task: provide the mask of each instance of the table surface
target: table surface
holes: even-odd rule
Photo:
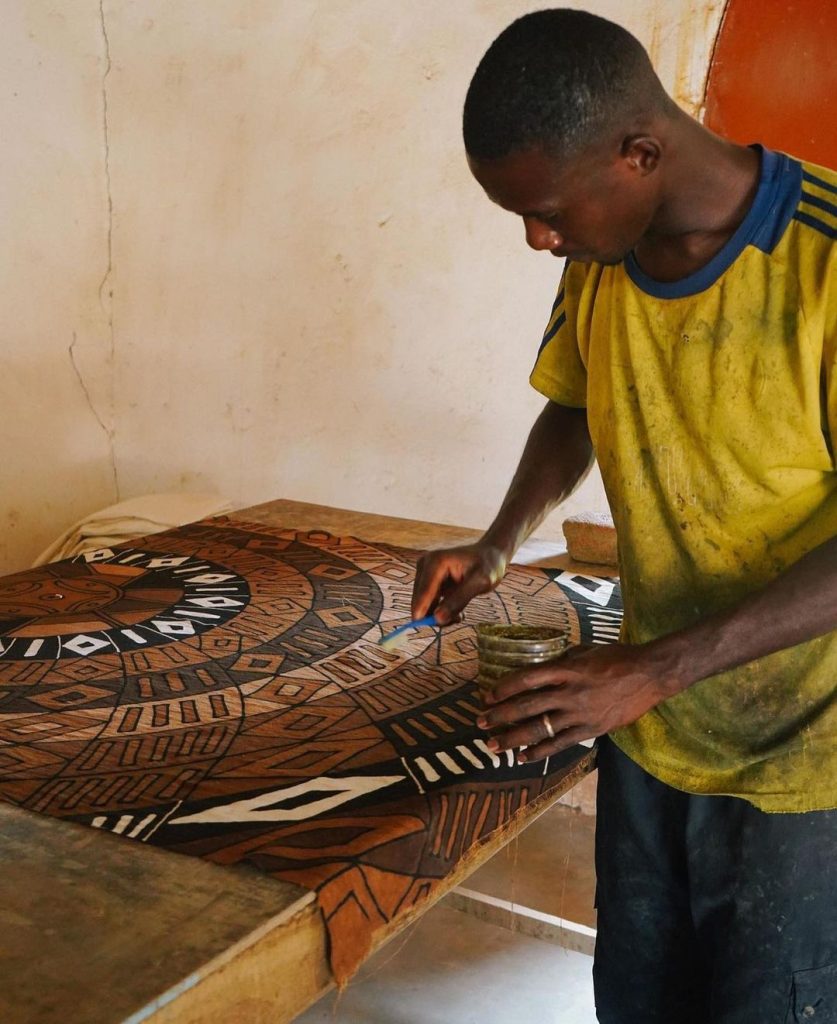
[[[245,869],[222,867],[0,804],[0,1017],[4,1024],[213,1024],[276,1024],[293,1019],[333,984],[326,955],[326,932],[313,892]],[[480,535],[474,530],[280,500],[232,513],[234,519],[302,530],[322,529],[335,534],[423,549],[467,542]],[[591,767],[585,762],[542,801],[529,805],[513,825],[499,831],[439,888],[438,897],[459,883],[553,803]],[[614,571],[570,562],[561,544],[532,540],[523,546],[514,561],[604,576]],[[413,919],[409,915],[394,924],[385,941]]]

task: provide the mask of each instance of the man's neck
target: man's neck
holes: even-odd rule
[[[755,150],[723,140],[684,114],[674,122],[666,154],[666,180],[661,201],[650,227],[635,249],[635,256],[643,271],[658,281],[675,281],[699,270],[717,254],[742,222],[751,206],[759,181],[759,155]]]

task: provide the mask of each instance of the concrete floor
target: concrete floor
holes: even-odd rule
[[[450,908],[442,902],[426,914],[419,922],[372,957],[343,994],[330,993],[297,1020],[296,1024],[521,1024],[595,1024],[592,984],[592,959],[541,940],[523,936]]]
[[[342,995],[330,993],[297,1020],[297,1024],[534,1024],[595,1024],[590,957],[515,931],[511,913],[507,927],[483,921],[441,902],[415,925],[372,957]],[[469,889],[593,927],[595,923],[593,850],[594,818],[558,804],[529,827],[518,840],[473,874],[465,883]]]
[[[595,882],[594,847],[595,817],[557,804],[531,824],[521,835],[470,876],[463,884],[469,889],[595,928],[596,918],[594,906]]]

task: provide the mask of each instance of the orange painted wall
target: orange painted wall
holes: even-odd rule
[[[837,90],[837,61],[833,58],[837,33],[837,0],[729,0],[714,52],[707,85],[705,124],[720,134],[742,143],[758,142],[831,167],[837,167],[837,138],[834,131]]]

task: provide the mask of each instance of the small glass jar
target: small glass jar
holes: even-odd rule
[[[536,626],[485,623],[476,625],[478,653],[478,684],[482,690],[491,690],[506,673],[533,666],[556,659],[563,654],[569,645],[569,632],[562,626]]]

